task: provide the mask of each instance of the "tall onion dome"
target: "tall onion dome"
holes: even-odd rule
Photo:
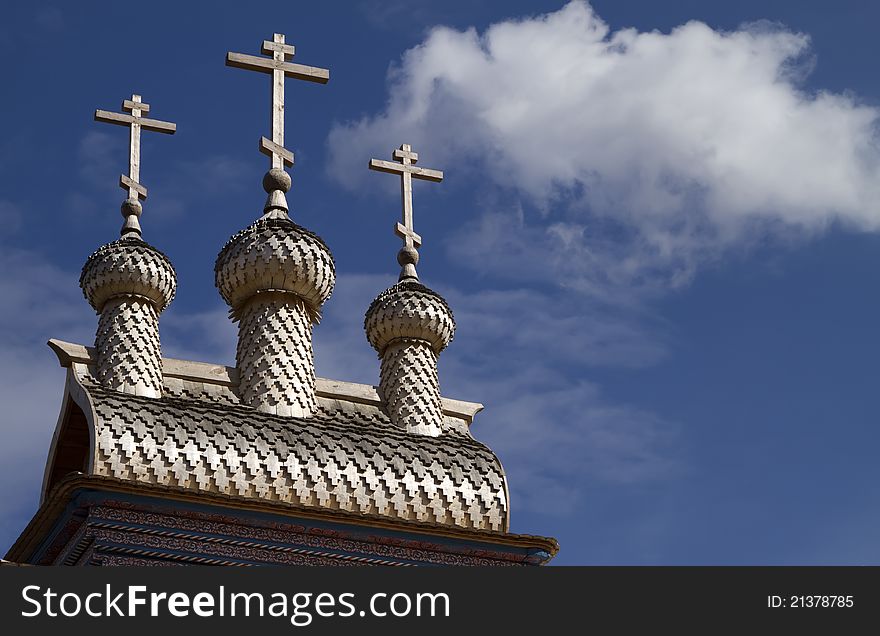
[[[175,271],[167,256],[143,240],[139,219],[143,211],[141,200],[147,197],[147,189],[140,182],[140,138],[142,129],[169,134],[176,132],[176,124],[143,117],[151,108],[135,93],[131,98],[123,101],[124,114],[97,110],[94,120],[128,127],[130,131],[129,174],[120,176],[119,186],[128,191],[128,198],[122,203],[121,212],[125,220],[118,239],[101,247],[88,258],[81,273],[80,285],[87,300],[100,316],[95,339],[97,381],[105,387],[127,393],[156,398],[162,395],[162,362],[159,332],[159,315],[174,298],[177,282]]]
[[[391,154],[394,161],[370,159],[369,169],[397,175],[401,178],[402,223],[396,223],[395,232],[404,242],[397,259],[401,269],[398,283],[384,291],[372,302],[366,313],[364,325],[368,341],[376,350],[381,360],[379,393],[391,421],[401,428],[414,433],[437,436],[442,432],[443,417],[437,365],[439,353],[451,342],[456,329],[452,312],[445,300],[420,282],[416,269],[419,258],[418,248],[423,240],[413,229],[412,178],[437,182],[443,179],[442,171],[415,166],[419,157],[409,144],[403,144]]]
[[[262,412],[288,416],[307,417],[316,411],[314,362],[312,344],[312,327],[319,322],[321,306],[331,295],[335,282],[335,265],[329,249],[318,236],[289,219],[285,195],[291,184],[289,174],[280,169],[271,169],[262,182],[269,196],[262,217],[232,237],[219,253],[215,266],[215,284],[231,310],[230,315],[238,324],[236,359],[239,376],[239,391],[242,402]]]
[[[139,230],[124,229],[124,233],[120,239],[102,246],[88,258],[81,273],[80,285],[87,300],[100,316],[95,339],[95,347],[97,356],[96,379],[105,387],[123,392],[150,397],[160,397],[162,393],[162,368],[159,332],[159,315],[170,303],[175,296],[177,282],[175,270],[166,256],[141,238]],[[123,205],[123,216],[139,216],[140,202],[128,199]],[[137,209],[137,215],[129,214]]]
[[[366,312],[364,324],[367,338],[381,359],[379,394],[393,423],[410,432],[434,436],[441,434],[443,418],[437,363],[439,354],[454,338],[455,324],[452,312],[445,300],[437,293],[422,284],[417,277],[406,277],[378,295]],[[404,249],[398,259],[405,268]]]

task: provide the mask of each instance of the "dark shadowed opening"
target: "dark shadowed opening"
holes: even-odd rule
[[[88,458],[90,450],[88,424],[83,411],[69,398],[66,407],[66,416],[60,432],[48,481],[46,485],[46,494],[50,493],[56,483],[72,472],[86,472],[88,464]]]

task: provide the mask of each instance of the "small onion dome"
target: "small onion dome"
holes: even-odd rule
[[[82,270],[80,284],[85,297],[94,309],[100,313],[104,305],[109,299],[120,296],[136,296],[145,298],[155,303],[159,312],[163,311],[175,297],[177,281],[175,271],[167,256],[132,233],[99,248],[87,260]]]
[[[278,291],[294,293],[307,303],[314,319],[316,323],[321,305],[331,296],[335,283],[335,265],[330,250],[318,236],[298,225],[286,217],[280,218],[263,217],[230,238],[218,255],[215,265],[215,283],[221,295],[234,312],[253,295],[261,292]]]
[[[405,279],[384,291],[372,302],[365,315],[364,326],[369,343],[381,354],[391,341],[402,338],[420,339],[429,342],[437,354],[441,351],[454,339],[455,323],[451,309],[441,296],[414,279]]]

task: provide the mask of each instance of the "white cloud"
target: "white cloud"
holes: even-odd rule
[[[564,283],[592,293],[627,288],[650,289],[682,285],[702,262],[767,235],[784,240],[819,232],[835,221],[863,231],[880,227],[880,153],[877,134],[878,109],[849,94],[807,91],[802,84],[811,62],[808,37],[765,22],[722,33],[694,20],[665,33],[624,29],[613,32],[585,2],[572,2],[555,13],[494,24],[483,33],[435,28],[389,72],[389,99],[383,112],[334,127],[328,141],[332,173],[352,188],[366,178],[358,168],[364,157],[386,155],[390,144],[408,140],[434,165],[447,168],[448,181],[462,183],[471,173],[494,184],[503,205],[491,208],[452,242],[458,256],[480,261],[483,269],[506,274],[505,242],[514,242],[545,277],[556,279],[571,266]],[[531,215],[518,211],[519,200],[541,211]]]

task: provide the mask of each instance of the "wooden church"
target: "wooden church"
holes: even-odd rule
[[[94,346],[50,340],[49,345],[67,370],[62,408],[48,455],[39,509],[5,557],[13,563],[56,565],[347,565],[543,565],[559,550],[555,539],[509,533],[510,509],[506,474],[494,453],[471,435],[469,428],[482,405],[441,396],[437,368],[437,357],[453,338],[456,324],[446,300],[420,282],[416,269],[421,241],[413,226],[411,179],[442,180],[442,172],[417,166],[418,156],[406,143],[393,152],[392,161],[371,159],[370,168],[400,177],[404,212],[396,230],[402,240],[400,281],[380,293],[366,310],[364,328],[381,361],[377,387],[315,377],[311,333],[336,282],[333,256],[321,238],[290,219],[287,198],[293,154],[283,146],[285,77],[326,84],[329,70],[291,63],[294,49],[280,33],[262,44],[263,57],[228,52],[226,65],[270,74],[272,83],[272,139],[262,137],[259,147],[271,160],[262,184],[268,196],[261,216],[222,246],[215,264],[215,283],[239,328],[235,367],[161,357],[159,316],[176,295],[176,274],[170,259],[142,238],[139,220],[147,190],[140,182],[140,131],[175,133],[176,125],[148,117],[151,107],[136,94],[123,102],[123,113],[96,111],[95,119],[130,128],[130,171],[119,180],[126,192],[121,237],[95,250],[83,267],[79,285],[99,317]]]

